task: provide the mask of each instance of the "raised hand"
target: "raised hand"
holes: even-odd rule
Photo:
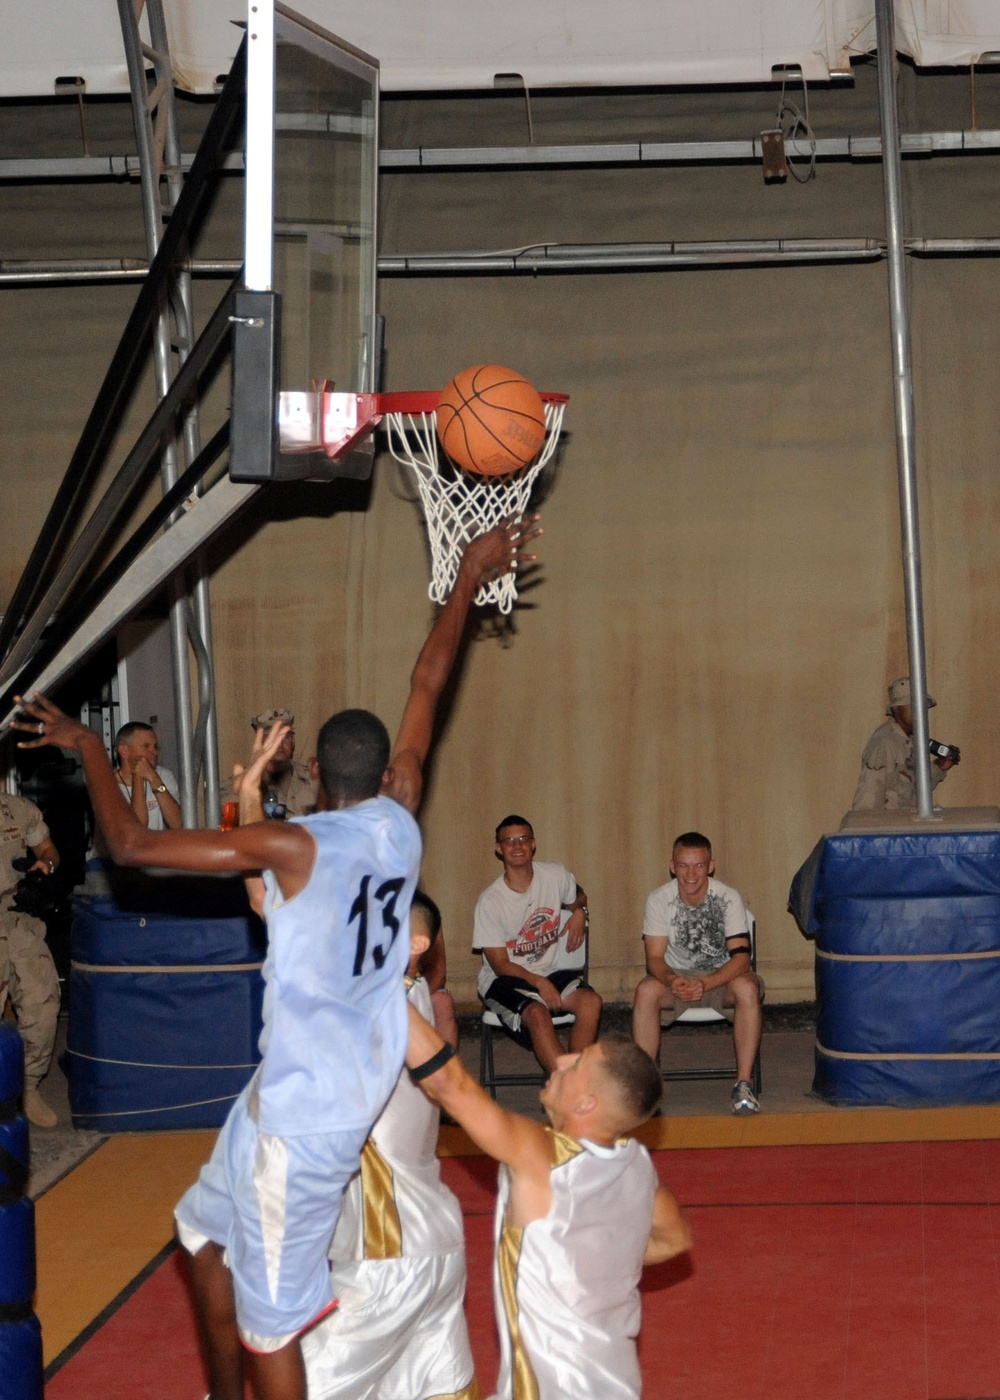
[[[538,522],[540,518],[537,514],[525,519],[509,517],[494,528],[470,541],[463,554],[462,566],[471,570],[478,586],[535,560],[535,554],[525,552],[525,546],[542,533],[542,528]]]
[[[266,732],[262,729],[256,729],[250,758],[245,766],[235,765],[233,771],[233,790],[240,802],[240,819],[242,824],[263,819],[263,809],[261,799],[261,783],[266,767],[277,751],[283,739],[292,727],[286,724],[275,724]]]
[[[18,741],[18,748],[28,749],[51,745],[79,751],[84,738],[94,732],[80,722],[66,715],[45,696],[37,691],[29,698],[14,696],[15,703],[19,705],[23,713],[16,716],[11,722],[11,727],[35,737]]]

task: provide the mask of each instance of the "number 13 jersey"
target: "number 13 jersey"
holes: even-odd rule
[[[268,949],[263,968],[264,990],[258,1122],[262,1132],[285,1137],[369,1127],[377,1117],[402,1071],[407,1035],[404,977],[409,957],[409,913],[421,859],[421,838],[415,819],[393,799],[381,795],[353,806],[292,819],[307,829],[316,841],[316,857],[308,882],[298,894],[285,901],[271,871],[264,872]]]

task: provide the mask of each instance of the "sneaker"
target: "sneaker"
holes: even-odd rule
[[[58,1120],[56,1113],[46,1102],[36,1087],[26,1087],[23,1096],[23,1107],[25,1116],[33,1125],[44,1128],[56,1128]]]
[[[733,1114],[744,1114],[757,1113],[761,1110],[759,1103],[748,1081],[740,1080],[734,1085],[731,1096]]]

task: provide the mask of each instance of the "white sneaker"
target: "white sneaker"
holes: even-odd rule
[[[734,1085],[731,1096],[733,1114],[746,1114],[757,1113],[761,1110],[759,1103],[748,1081],[740,1080]]]
[[[23,1100],[24,1114],[32,1125],[44,1128],[55,1128],[59,1121],[55,1112],[44,1099],[36,1087],[29,1087],[24,1089]]]

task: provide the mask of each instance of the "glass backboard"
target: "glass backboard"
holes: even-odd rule
[[[370,392],[375,388],[375,293],[378,64],[276,5],[275,22],[274,262],[273,287],[282,297],[279,386],[283,390],[307,390],[327,379],[339,391]]]
[[[250,0],[248,11],[245,283],[249,294],[237,308],[234,350],[234,478],[244,480],[370,475],[372,443],[334,463],[315,445],[325,389],[343,395],[369,394],[377,387],[376,278],[376,192],[378,149],[378,62],[283,6],[266,0]],[[268,314],[266,297],[257,297],[266,319],[256,315],[255,294],[277,294],[277,306]],[[271,381],[276,383],[277,436],[268,406]]]

